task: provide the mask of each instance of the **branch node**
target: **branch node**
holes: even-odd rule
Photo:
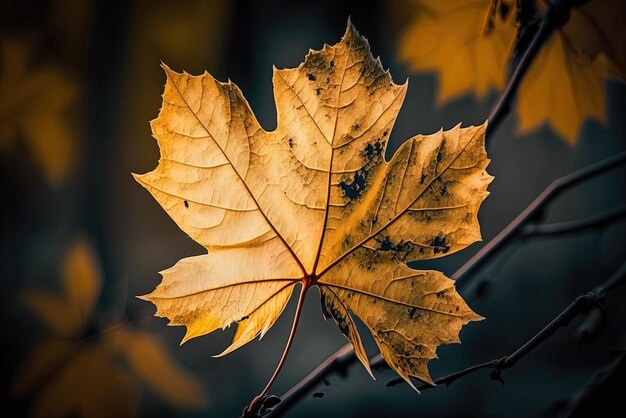
[[[248,406],[245,407],[242,413],[242,418],[257,418],[262,417],[272,410],[272,408],[279,404],[282,400],[278,396],[272,395],[265,395],[257,404]]]
[[[491,380],[496,381],[503,385],[506,384],[505,383],[501,375],[503,371],[506,367],[506,362],[509,357],[505,356],[493,362],[493,365],[491,366],[490,375]]]

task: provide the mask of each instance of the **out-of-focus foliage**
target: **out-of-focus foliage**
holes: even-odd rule
[[[76,129],[72,126],[67,113],[77,102],[77,85],[62,69],[53,64],[42,64],[34,65],[30,59],[35,47],[34,40],[23,37],[5,37],[0,40],[0,151],[7,159],[16,152],[15,142],[22,139],[33,157],[41,167],[52,184],[58,184],[64,179],[75,162],[76,156]]]
[[[162,343],[153,334],[135,329],[123,322],[115,324],[99,324],[96,312],[96,307],[102,285],[101,270],[90,245],[84,240],[78,240],[68,252],[62,266],[60,291],[28,290],[23,293],[24,304],[44,325],[49,334],[47,338],[34,344],[34,349],[26,357],[14,383],[14,391],[19,395],[32,397],[31,411],[34,417],[64,417],[68,416],[89,417],[131,417],[137,415],[139,395],[143,385],[148,386],[167,402],[179,407],[200,408],[205,405],[205,398],[200,386],[192,375],[173,360]]]
[[[273,80],[279,127],[269,133],[262,128],[236,84],[219,82],[207,73],[200,76],[177,73],[164,66],[167,78],[161,111],[151,125],[162,154],[157,169],[135,178],[151,193],[182,230],[207,249],[207,254],[186,258],[163,272],[163,282],[150,294],[143,297],[157,305],[157,316],[170,318],[170,325],[186,325],[185,341],[238,323],[234,339],[223,355],[264,334],[282,313],[297,283],[319,286],[325,315],[334,318],[369,372],[369,362],[350,311],[366,324],[387,363],[411,385],[410,376],[431,382],[427,366],[439,345],[457,343],[462,325],[482,318],[473,312],[456,291],[453,282],[440,272],[412,270],[406,262],[431,259],[456,252],[481,239],[477,213],[492,177],[486,173],[487,159],[484,142],[486,124],[413,137],[406,141],[388,163],[384,158],[387,141],[406,94],[407,84],[397,86],[378,60],[372,56],[367,42],[350,23],[341,43],[310,52],[299,68],[275,70]]]
[[[479,97],[483,97],[492,89],[502,90],[506,79],[507,59],[513,46],[515,34],[514,13],[508,3],[502,3],[500,10],[490,13],[490,0],[473,0],[463,1],[417,0],[413,2],[415,18],[409,24],[401,40],[399,51],[402,58],[407,61],[413,71],[437,72],[439,79],[438,102],[443,103],[471,91]]]
[[[604,80],[611,76],[624,79],[626,74],[626,36],[622,26],[626,18],[626,3],[619,0],[592,0],[579,7],[572,7],[569,21],[553,33],[531,65],[519,88],[516,109],[519,120],[518,129],[520,133],[530,132],[547,123],[570,143],[575,143],[582,124],[589,118],[605,121],[606,113]],[[520,23],[514,18],[519,15],[514,2],[494,0],[460,0],[447,2],[415,0],[415,18],[409,25],[401,40],[400,55],[416,71],[434,71],[439,73],[440,89],[438,99],[442,102],[465,93],[473,93],[480,98],[491,88],[502,90]],[[543,4],[539,1],[536,13],[539,19],[544,9]]]

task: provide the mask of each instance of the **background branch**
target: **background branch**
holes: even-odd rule
[[[456,287],[463,290],[472,280],[472,274],[488,260],[490,255],[498,251],[501,247],[519,234],[525,225],[539,217],[547,204],[564,191],[572,187],[617,167],[626,162],[626,151],[568,174],[555,180],[509,224],[488,243],[456,271],[451,277],[456,280]]]
[[[621,350],[617,354],[609,364],[597,371],[591,380],[582,390],[577,393],[557,411],[557,416],[562,417],[571,417],[576,416],[581,417],[593,415],[597,410],[597,406],[603,401],[607,401],[612,396],[610,388],[614,385],[618,385],[620,377],[626,370],[626,351]]]
[[[543,236],[560,235],[594,229],[603,227],[613,222],[626,217],[626,206],[615,208],[581,219],[570,221],[548,224],[529,224],[522,228],[520,233],[524,238],[528,237]]]

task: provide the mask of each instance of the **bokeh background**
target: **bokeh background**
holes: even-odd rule
[[[134,297],[151,291],[161,279],[157,273],[181,259],[204,251],[181,231],[131,176],[131,172],[145,173],[155,167],[159,156],[147,122],[158,114],[165,77],[159,62],[196,75],[206,70],[220,80],[231,79],[241,88],[263,127],[269,131],[277,126],[271,81],[272,67],[297,67],[309,49],[339,41],[349,16],[399,84],[409,78],[409,91],[389,143],[388,157],[408,136],[483,122],[498,95],[491,89],[480,100],[468,93],[446,103],[436,103],[439,85],[436,73],[416,72],[399,56],[401,39],[416,12],[408,2],[318,0],[313,2],[263,1],[84,1],[80,0],[1,1],[0,13],[0,139],[2,220],[1,355],[2,407],[16,416],[122,416],[122,410],[146,417],[235,417],[265,384],[280,357],[291,322],[295,301],[261,342],[252,343],[222,359],[211,358],[229,344],[232,328],[179,345],[184,329],[165,327],[165,320],[152,317],[154,306]],[[393,416],[549,416],[581,389],[626,345],[626,293],[620,288],[606,302],[606,325],[600,337],[591,344],[580,345],[573,334],[578,321],[504,373],[505,385],[490,381],[487,370],[418,396],[405,385],[385,387],[394,374],[381,370],[373,382],[359,364],[349,368],[344,376],[332,375],[325,384],[293,409],[290,415],[306,417]],[[441,348],[430,369],[433,376],[504,355],[528,339],[579,294],[602,282],[625,258],[626,223],[622,219],[602,228],[569,235],[516,241],[478,273],[482,291],[463,294],[471,306],[488,320],[465,327],[461,334],[463,344]],[[491,139],[489,172],[496,177],[479,215],[485,241],[489,240],[554,179],[573,170],[626,150],[626,84],[616,80],[605,80],[606,122],[586,120],[572,145],[547,125],[520,136],[515,112],[509,115]],[[323,321],[316,291],[310,292],[292,351],[272,393],[281,394],[345,342],[333,321]],[[626,169],[622,167],[567,192],[548,208],[547,223],[575,219],[626,204]],[[25,389],[19,382],[45,359],[50,337],[70,342],[73,349],[58,357]],[[80,301],[89,291],[69,289],[73,261],[78,271],[101,279],[102,289],[89,305]],[[87,317],[63,336],[45,321],[46,314],[65,310]],[[479,242],[465,251],[417,267],[438,268],[449,275],[483,245]],[[73,363],[81,349],[92,344],[103,344],[104,356]],[[28,297],[33,291],[58,297],[60,306],[41,306]],[[105,383],[120,382],[113,401],[98,392]],[[106,379],[98,365],[103,357],[116,372]],[[67,372],[66,364],[77,364],[80,371]],[[625,383],[623,371],[611,389]],[[69,414],[67,403],[83,405]],[[537,103],[548,101],[547,93],[536,97]],[[366,338],[370,354],[376,353],[370,340]],[[73,250],[83,255],[72,261]],[[59,379],[58,373],[75,373]]]

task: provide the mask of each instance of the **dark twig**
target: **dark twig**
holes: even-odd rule
[[[578,232],[585,230],[594,229],[606,226],[621,218],[626,218],[626,206],[615,208],[581,219],[550,224],[529,224],[522,228],[520,233],[523,237],[546,236],[559,235]]]
[[[501,373],[506,369],[513,367],[516,363],[557,332],[560,328],[568,326],[574,318],[589,311],[593,307],[601,306],[609,292],[619,286],[626,284],[626,262],[624,262],[603,284],[586,293],[579,296],[573,301],[547,325],[514,352],[501,358],[478,364],[435,380],[436,384],[450,384],[462,377],[481,369],[491,369],[490,375],[492,379],[502,382]],[[372,368],[387,367],[381,356],[376,356],[371,363]],[[423,383],[417,388],[421,390],[434,387]],[[401,384],[400,379],[394,379],[390,384]]]
[[[489,242],[473,257],[451,276],[457,280],[457,285],[477,269],[473,265],[481,266],[501,249],[503,245],[515,237],[524,226],[548,203],[559,193],[566,189],[609,170],[626,161],[626,152],[624,152],[581,169],[558,179],[553,182],[517,217]],[[339,368],[336,366],[346,367],[356,361],[351,345],[347,343],[325,360],[295,386],[279,397],[283,400],[267,416],[277,416],[302,398],[314,387],[327,376]]]
[[[553,2],[548,2],[540,24],[529,45],[525,50],[512,73],[506,86],[488,117],[489,123],[486,132],[487,141],[499,125],[504,116],[508,114],[510,110],[510,104],[518,89],[519,85],[537,54],[543,45],[545,41],[554,30],[566,23],[569,16],[569,11],[574,3],[580,3],[580,1],[568,0],[556,0]]]
[[[610,363],[598,371],[587,385],[573,396],[556,414],[560,417],[585,416],[593,415],[592,411],[596,411],[598,402],[603,398],[608,399],[612,398],[609,388],[617,386],[620,375],[626,371],[626,351],[622,351],[617,353]],[[613,398],[613,402],[617,404],[621,400]],[[610,410],[609,406],[606,410]]]
[[[524,226],[539,216],[546,205],[562,192],[580,183],[610,170],[626,162],[626,151],[578,170],[555,180],[509,224],[488,243],[453,274],[451,278],[456,279],[456,287],[463,290],[471,280],[472,274],[488,260],[490,255],[498,251],[501,247],[519,234]]]

